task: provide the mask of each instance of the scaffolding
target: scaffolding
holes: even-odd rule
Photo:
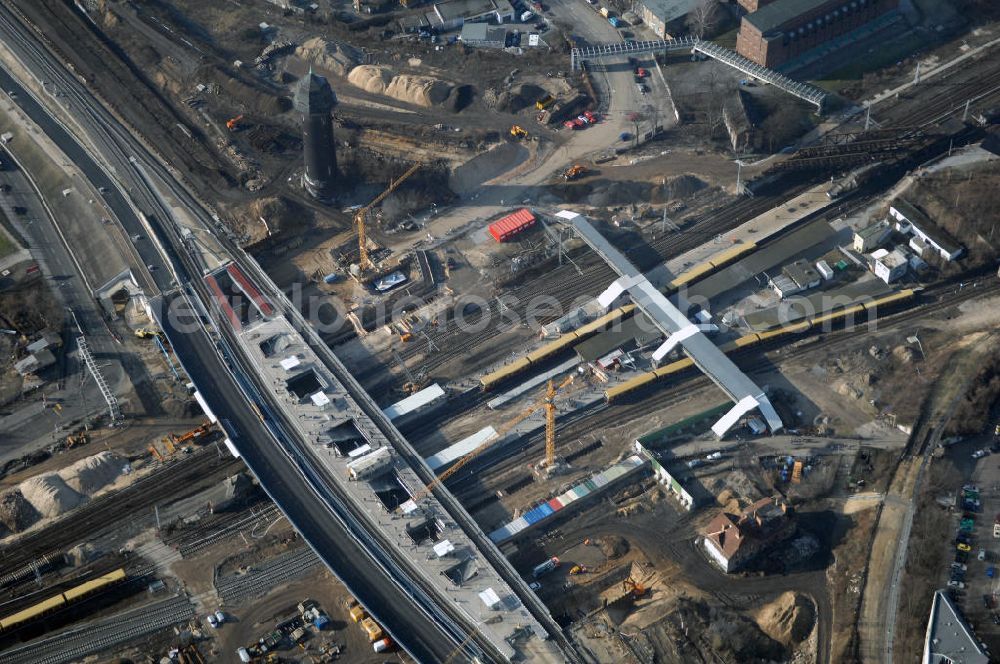
[[[116,397],[110,389],[90,351],[85,337],[81,336],[77,338],[79,352],[89,371],[94,378],[108,406],[108,410],[112,426],[123,419],[121,411]]]

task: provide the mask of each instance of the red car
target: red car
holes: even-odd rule
[[[648,76],[648,71],[642,67],[638,67],[636,70],[636,75],[640,78],[644,78]]]
[[[576,126],[573,120],[566,120],[568,121],[564,121],[563,125],[568,129],[574,129]]]
[[[584,111],[583,115],[584,115],[591,124],[598,122],[598,118],[596,114],[595,114],[590,111]]]

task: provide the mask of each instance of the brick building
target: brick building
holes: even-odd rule
[[[795,533],[796,527],[791,517],[791,508],[779,497],[761,499],[747,508],[739,515],[721,512],[709,523],[704,532],[703,546],[714,562],[727,572],[736,570],[769,548],[789,538]]]
[[[756,12],[761,8],[775,1],[776,0],[738,0],[738,4],[748,13]]]
[[[893,10],[898,6],[899,0],[775,0],[742,18],[737,41],[737,52],[762,66],[776,67],[802,54],[863,26]]]

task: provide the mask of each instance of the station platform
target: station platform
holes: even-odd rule
[[[760,243],[806,217],[834,204],[825,193],[832,184],[825,182],[806,191],[793,199],[750,220],[712,242],[708,242],[666,262],[646,274],[650,281],[658,288],[665,288],[676,278],[692,268],[720,257],[727,252],[731,252],[735,245]]]

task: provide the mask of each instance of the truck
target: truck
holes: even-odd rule
[[[559,566],[560,562],[558,557],[553,557],[538,565],[533,569],[532,574],[533,578],[538,578],[557,568]]]
[[[610,14],[609,10],[605,7],[602,6],[599,10],[599,12],[603,17],[608,18],[609,18]]]
[[[387,651],[391,648],[393,644],[392,640],[386,637],[374,642],[373,645],[373,649],[375,653],[382,653]]]
[[[534,17],[534,13],[530,11],[524,11],[520,16],[520,20],[523,24],[529,21]]]
[[[361,621],[362,628],[364,629],[369,639],[372,643],[383,639],[384,635],[383,631],[380,625],[374,621],[370,616]]]

